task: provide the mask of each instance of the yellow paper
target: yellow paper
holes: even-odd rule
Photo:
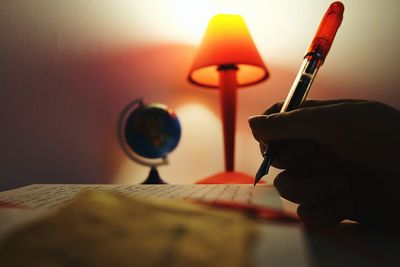
[[[88,192],[55,213],[14,233],[0,245],[0,258],[4,266],[41,266],[46,267],[71,266],[122,267],[126,266],[183,267],[209,266],[232,267],[250,266],[250,256],[251,246],[256,233],[256,227],[253,222],[239,214],[217,210],[191,203],[166,200],[133,198],[109,193]]]

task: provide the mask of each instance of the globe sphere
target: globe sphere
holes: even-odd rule
[[[174,111],[162,104],[149,104],[147,105],[141,105],[132,111],[127,118],[124,131],[124,136],[127,144],[132,151],[142,157],[150,159],[165,158],[169,153],[175,149],[179,142],[181,134],[181,129],[179,121]]]

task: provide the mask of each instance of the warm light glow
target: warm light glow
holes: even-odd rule
[[[289,62],[298,64],[299,60],[307,47],[324,12],[331,1],[327,0],[315,1],[276,1],[254,0],[157,0],[135,1],[128,0],[114,1],[101,0],[91,4],[84,2],[68,1],[58,1],[43,8],[35,3],[24,3],[24,7],[28,10],[40,10],[40,17],[34,21],[26,20],[26,23],[35,24],[40,30],[37,34],[47,30],[57,32],[57,46],[59,50],[70,50],[74,49],[123,46],[128,46],[153,43],[177,43],[197,46],[203,37],[207,24],[214,15],[222,13],[241,15],[245,20],[261,55],[269,61],[277,61],[282,64]],[[348,9],[360,13],[353,16],[354,22],[350,23],[355,29],[359,28],[358,23],[362,22],[361,17],[368,13],[355,9],[351,9],[351,2]],[[365,37],[370,36],[369,31],[375,27],[363,33]],[[347,25],[349,17],[344,21]]]
[[[215,15],[221,13],[238,14],[238,1],[226,0],[221,0],[217,1],[213,0],[170,0],[168,5],[170,12],[173,15],[172,20],[176,23],[177,31],[181,31],[187,38],[184,42],[198,43],[201,39],[203,33],[209,20]]]
[[[226,13],[237,14],[239,11],[238,3],[241,1],[223,0],[217,1],[213,0],[154,0],[139,2],[134,4],[136,9],[138,8],[143,9],[141,13],[137,14],[142,22],[147,22],[149,27],[143,28],[143,33],[147,32],[147,34],[157,31],[158,37],[162,36],[164,39],[178,41],[188,44],[195,44],[199,43],[210,18],[219,13]]]
[[[314,29],[317,25],[319,18],[310,15],[321,7],[325,8],[326,4],[323,1],[306,5],[300,1],[294,1],[285,4],[291,8],[282,8],[282,4],[278,1],[247,0],[150,0],[146,1],[135,2],[135,9],[140,9],[143,11],[136,15],[140,17],[141,23],[145,22],[147,27],[143,28],[143,34],[147,34],[150,38],[152,34],[157,34],[157,38],[162,38],[169,41],[178,41],[187,44],[198,45],[202,38],[208,22],[214,16],[218,14],[239,14],[245,19],[250,29],[255,42],[259,47],[260,52],[269,51],[268,58],[274,57],[280,60],[287,57],[293,50],[287,51],[285,48],[295,40],[304,39],[304,47],[298,50],[304,50],[312,36]],[[310,17],[305,22],[304,17]],[[293,54],[297,55],[297,51]]]
[[[169,6],[169,10],[172,16],[172,20],[176,26],[175,31],[181,34],[186,37],[185,43],[194,43],[200,40],[202,34],[209,20],[215,13],[214,5],[214,1],[208,0],[197,1],[185,0],[171,0]]]
[[[215,113],[202,103],[203,101],[194,99],[181,106],[176,108],[176,112],[181,123],[182,129],[182,134],[180,142],[176,150],[169,156],[170,166],[161,169],[166,178],[168,177],[174,178],[176,182],[192,183],[219,171],[223,168],[223,148],[220,115]],[[179,168],[175,167],[179,164]],[[196,168],[196,172],[192,171]]]
[[[193,137],[204,130],[205,127],[211,130],[217,128],[218,132],[220,129],[220,121],[219,117],[203,105],[197,102],[190,102],[181,106],[176,109],[176,113],[180,120],[182,125],[182,129],[184,128],[187,130],[186,135],[193,135]]]

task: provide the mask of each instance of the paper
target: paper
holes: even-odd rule
[[[0,243],[3,238],[9,234],[15,229],[23,226],[35,220],[40,218],[48,212],[44,210],[29,210],[9,208],[0,209]]]
[[[160,198],[175,199],[195,199],[208,201],[221,200],[225,200],[234,201],[240,203],[253,204],[280,209],[282,208],[281,200],[275,188],[268,186],[237,185],[229,184],[205,185],[100,185],[56,184],[36,184],[4,192],[0,192],[0,202],[10,203],[23,208],[38,209],[49,209],[61,206],[75,197],[83,191],[88,190],[103,192],[109,192],[120,193],[131,196],[147,196]]]
[[[135,198],[108,193],[89,192],[68,204],[49,216],[25,227],[11,235],[0,246],[0,256],[3,266],[29,266],[33,263],[37,266],[94,266],[98,267],[115,266],[152,266],[156,267],[181,266],[219,266],[224,267],[249,266],[251,245],[256,234],[256,228],[253,222],[240,214],[227,212],[180,201],[160,200],[146,198]]]

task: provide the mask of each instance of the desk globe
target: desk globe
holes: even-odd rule
[[[175,149],[179,142],[181,134],[181,128],[180,123],[174,111],[163,104],[158,103],[144,104],[143,99],[137,99],[127,105],[122,112],[118,121],[118,138],[122,149],[129,158],[140,164],[151,167],[148,178],[142,184],[166,184],[159,176],[156,166],[168,164],[167,155]]]

